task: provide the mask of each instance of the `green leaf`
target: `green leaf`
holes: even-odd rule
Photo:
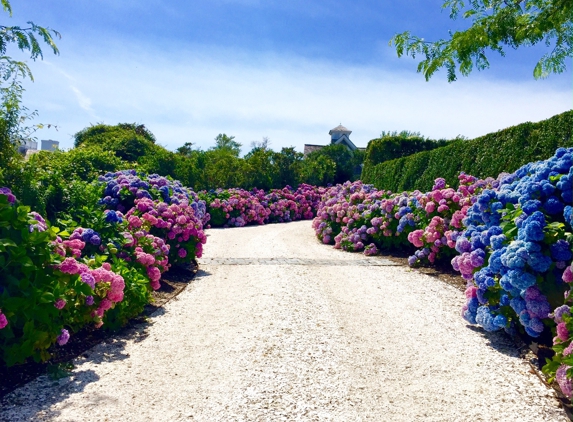
[[[5,238],[1,239],[0,240],[0,245],[1,245],[5,247],[17,247],[17,245],[13,240]]]
[[[55,300],[54,296],[52,293],[48,292],[44,292],[41,296],[40,299],[40,303],[53,303]]]

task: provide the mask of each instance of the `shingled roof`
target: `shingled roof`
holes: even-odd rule
[[[304,146],[304,154],[305,156],[312,152],[322,149],[325,145],[306,144]]]
[[[331,134],[335,132],[340,132],[345,133],[349,135],[349,134],[353,132],[351,131],[345,127],[340,124],[336,127],[332,129],[329,131],[329,135],[333,135]]]

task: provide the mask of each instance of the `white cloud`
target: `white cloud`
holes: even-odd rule
[[[36,83],[28,86],[24,99],[28,106],[40,112],[41,121],[59,125],[59,133],[41,133],[39,138],[59,139],[63,148],[72,147],[71,135],[92,123],[103,121],[108,124],[123,122],[142,122],[154,133],[161,144],[173,150],[188,140],[203,148],[211,147],[215,136],[222,132],[233,135],[247,148],[251,141],[269,136],[275,149],[291,145],[302,151],[304,143],[328,143],[328,129],[341,123],[353,131],[351,138],[357,145],[363,146],[383,130],[412,130],[433,138],[451,138],[461,134],[471,138],[526,121],[538,121],[570,109],[570,86],[565,90],[559,79],[522,83],[488,80],[479,73],[449,85],[438,77],[426,83],[420,74],[393,72],[386,69],[273,55],[198,48],[174,52],[134,51],[132,47],[107,46],[106,52],[89,51],[77,56],[63,55],[44,68],[34,71]]]
[[[72,85],[70,85],[71,90],[73,91],[77,98],[79,106],[83,109],[91,114],[95,117],[96,117],[93,113],[93,108],[92,110],[91,103],[92,103],[91,99],[84,95],[79,89]]]

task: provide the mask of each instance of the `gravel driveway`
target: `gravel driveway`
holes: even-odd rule
[[[491,421],[567,421],[552,392],[538,379],[505,336],[488,334],[467,326],[459,314],[464,298],[460,291],[444,283],[381,258],[341,252],[317,243],[309,221],[294,223],[208,231],[208,243],[198,276],[185,291],[127,337],[98,345],[76,361],[72,376],[55,382],[43,376],[7,396],[0,408],[1,421],[47,420],[66,421]]]

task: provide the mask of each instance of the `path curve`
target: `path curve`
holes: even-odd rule
[[[383,258],[341,252],[320,244],[315,238],[309,221],[293,223],[209,231],[205,257],[200,260],[201,271],[188,288],[149,320],[151,324],[141,324],[129,336],[98,345],[76,361],[72,377],[54,382],[43,376],[5,397],[0,408],[1,421],[55,420],[60,421],[440,421],[567,421],[551,389],[545,387],[505,337],[468,327],[458,313],[465,299],[460,291],[436,279],[395,264]]]

